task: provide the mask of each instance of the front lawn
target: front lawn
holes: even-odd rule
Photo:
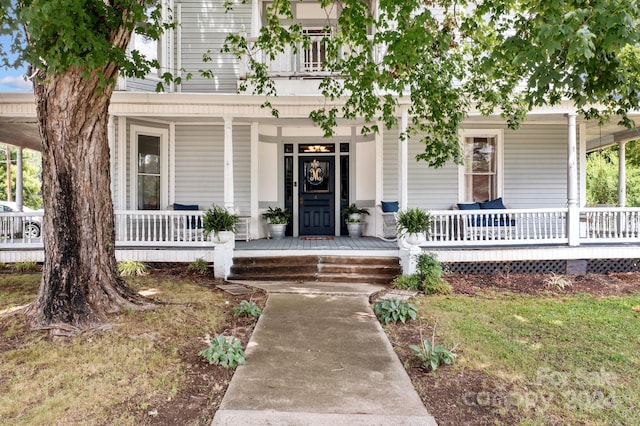
[[[470,296],[461,295],[418,297],[414,301],[419,307],[422,324],[423,338],[431,338],[433,326],[437,321],[436,334],[449,348],[457,344],[458,359],[455,365],[442,368],[433,373],[425,373],[405,347],[411,327],[415,338],[417,325],[389,327],[390,339],[395,342],[416,387],[439,424],[487,424],[496,421],[502,424],[640,424],[640,383],[637,374],[640,368],[640,299],[640,293],[619,296],[597,297],[587,294],[544,294],[532,295],[487,291]]]
[[[111,316],[111,328],[84,333],[71,339],[50,339],[45,331],[31,331],[26,328],[24,316],[14,308],[32,301],[35,296],[40,278],[39,274],[2,274],[0,282],[0,424],[24,425],[41,424],[109,424],[132,425],[152,423],[171,424],[210,424],[233,372],[218,366],[210,366],[198,353],[207,346],[205,336],[221,333],[232,334],[244,338],[251,331],[251,324],[233,318],[230,310],[242,300],[215,289],[216,281],[182,272],[176,275],[159,271],[148,276],[127,280],[136,290],[143,290],[160,303],[156,309],[142,312],[127,311]],[[264,299],[264,295],[258,294],[253,298]]]

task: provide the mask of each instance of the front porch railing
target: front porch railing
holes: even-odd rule
[[[581,210],[581,242],[640,242],[640,208],[605,208],[596,207],[592,208],[586,208]]]
[[[476,246],[490,245],[545,244],[563,244],[568,243],[567,227],[567,209],[512,209],[508,210],[455,210],[431,211],[432,223],[427,244],[443,246],[465,245]]]
[[[428,240],[423,246],[479,246],[568,244],[569,238],[567,231],[568,209],[564,208],[549,209],[469,210],[439,210],[430,212],[433,219]],[[217,245],[205,236],[202,227],[202,211],[115,211],[116,246],[121,247],[213,247]],[[579,244],[594,243],[640,243],[640,208],[597,207],[579,209]],[[24,212],[20,213],[0,213],[0,250],[23,249],[41,249],[43,212]],[[29,224],[40,226],[39,236],[34,235],[34,226],[28,228]]]

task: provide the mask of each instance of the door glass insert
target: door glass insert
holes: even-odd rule
[[[329,192],[330,174],[331,173],[329,161],[314,159],[311,161],[304,161],[304,192],[309,193],[325,193]]]

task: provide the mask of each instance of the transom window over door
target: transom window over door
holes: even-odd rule
[[[464,162],[463,179],[461,183],[462,195],[462,201],[469,202],[482,202],[495,199],[501,196],[502,189],[501,178],[501,145],[499,135],[489,135],[475,136],[465,135],[463,140],[464,154]]]

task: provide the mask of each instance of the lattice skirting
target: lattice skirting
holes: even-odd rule
[[[496,262],[452,262],[442,263],[450,273],[474,274],[488,274],[503,273],[526,274],[540,273],[573,274],[596,273],[633,272],[640,271],[640,259],[595,259],[591,260],[546,260],[524,261]]]

